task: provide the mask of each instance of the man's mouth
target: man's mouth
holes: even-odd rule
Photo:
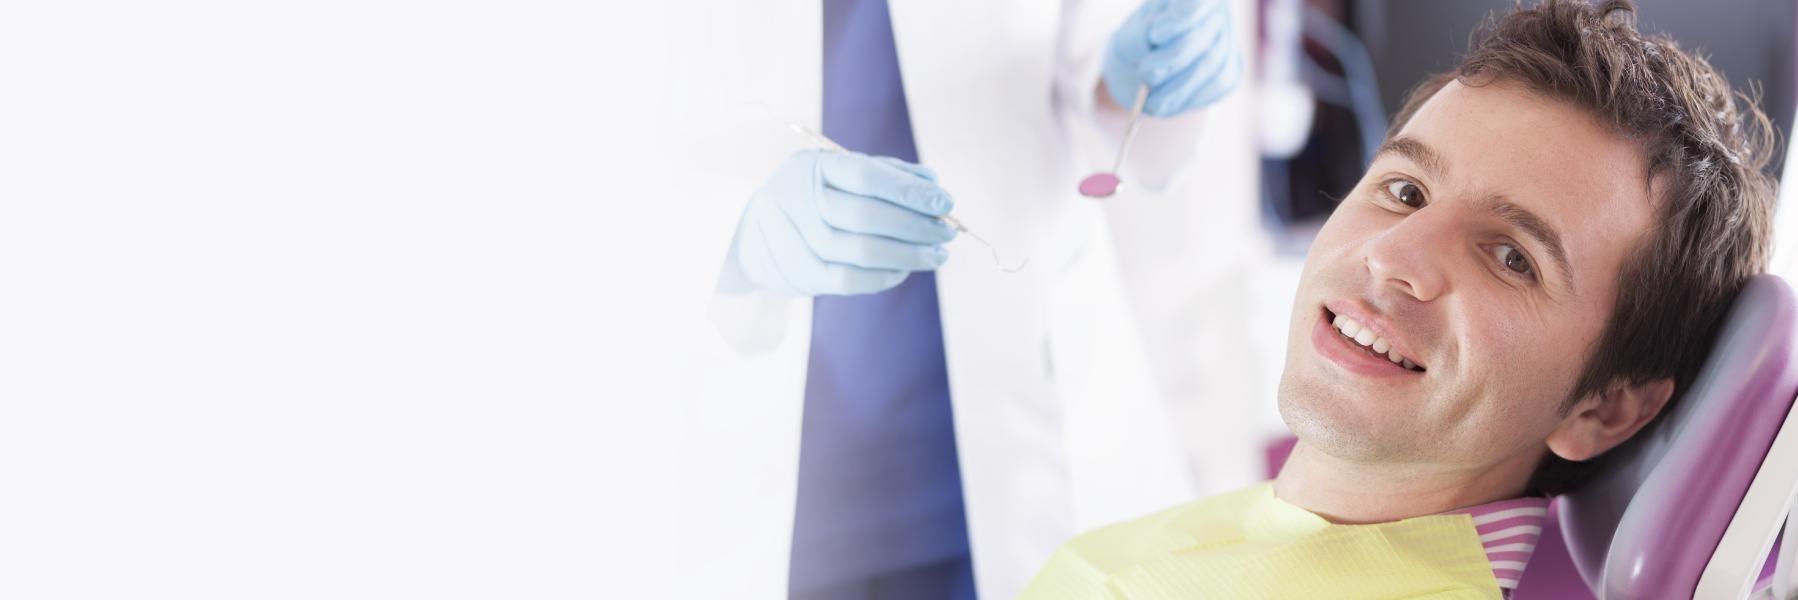
[[[1339,339],[1369,356],[1387,360],[1408,371],[1423,373],[1425,369],[1409,358],[1402,355],[1387,341],[1367,327],[1348,317],[1336,314],[1325,308],[1323,318]]]

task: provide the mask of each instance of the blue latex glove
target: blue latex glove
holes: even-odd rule
[[[1227,0],[1146,0],[1111,37],[1103,64],[1103,75],[1108,92],[1120,106],[1133,107],[1138,85],[1147,84],[1151,90],[1143,112],[1156,117],[1175,116],[1216,102],[1238,85],[1242,77],[1243,60],[1232,22]]]
[[[899,285],[911,271],[933,270],[945,262],[948,253],[942,245],[955,237],[957,231],[935,218],[953,210],[952,198],[936,184],[933,170],[889,157],[875,157],[853,152],[806,150],[791,155],[751,198],[741,218],[731,252],[742,276],[755,286],[782,293],[808,296],[824,294],[841,295],[874,293]]]

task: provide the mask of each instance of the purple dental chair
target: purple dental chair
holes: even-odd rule
[[[1761,274],[1746,284],[1726,319],[1715,349],[1689,391],[1647,438],[1620,450],[1608,469],[1583,490],[1558,499],[1558,516],[1568,551],[1588,587],[1601,599],[1697,599],[1792,598],[1798,591],[1798,577],[1790,572],[1798,553],[1798,539],[1784,539],[1771,581],[1761,575],[1783,524],[1788,534],[1798,535],[1787,520],[1798,485],[1798,421],[1790,410],[1798,393],[1798,303],[1791,288],[1779,277]]]

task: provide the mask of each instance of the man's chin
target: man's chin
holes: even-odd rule
[[[1344,461],[1367,462],[1393,459],[1413,454],[1420,439],[1406,433],[1413,424],[1393,422],[1397,415],[1386,416],[1387,411],[1374,410],[1360,399],[1346,399],[1310,384],[1302,384],[1283,377],[1277,406],[1282,419],[1292,433],[1310,447]]]

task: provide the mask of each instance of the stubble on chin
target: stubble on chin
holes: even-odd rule
[[[1394,419],[1355,410],[1363,403],[1350,403],[1338,397],[1341,392],[1290,376],[1283,376],[1279,387],[1278,408],[1282,419],[1291,431],[1310,447],[1341,460],[1357,462],[1406,462],[1425,459],[1428,432],[1418,430],[1421,426],[1414,420]]]

